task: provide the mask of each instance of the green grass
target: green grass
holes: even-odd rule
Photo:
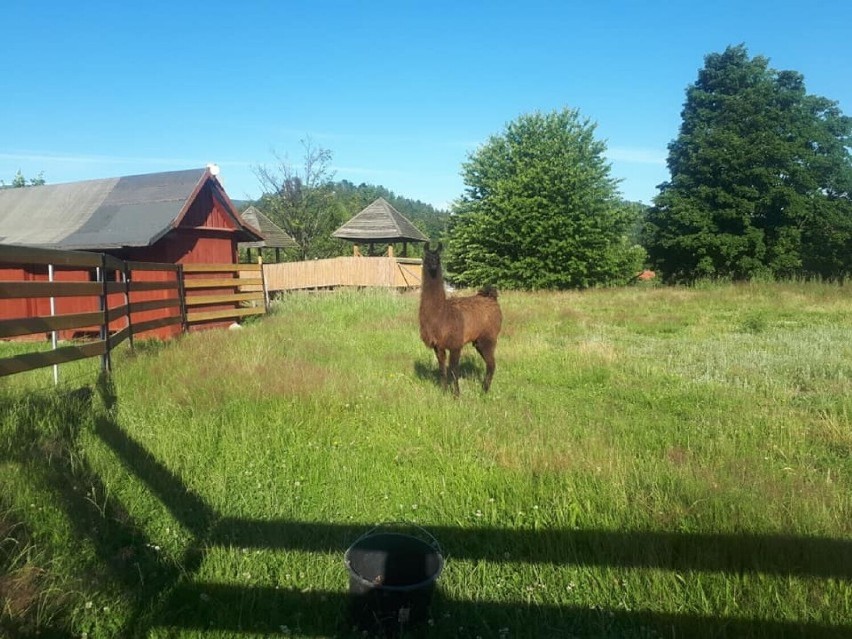
[[[504,323],[494,384],[487,396],[478,388],[485,368],[469,346],[462,358],[461,398],[440,391],[434,357],[418,339],[416,295],[361,291],[284,297],[270,315],[239,330],[196,333],[171,343],[139,345],[135,354],[123,347],[115,357],[113,378],[97,385],[92,399],[67,393],[82,380],[95,381],[97,362],[74,363],[61,390],[53,391],[49,370],[0,381],[0,521],[0,633],[103,637],[355,636],[346,615],[347,573],[341,558],[347,546],[377,523],[401,521],[419,524],[436,537],[447,557],[427,624],[413,635],[451,637],[838,637],[852,634],[852,299],[847,288],[813,283],[787,283],[501,295]]]

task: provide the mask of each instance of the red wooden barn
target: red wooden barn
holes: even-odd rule
[[[264,240],[261,233],[244,222],[212,170],[205,168],[42,186],[0,190],[0,251],[5,244],[106,253],[125,260],[179,264],[237,263],[239,242]],[[48,300],[0,299],[0,319],[31,317],[49,315]],[[0,280],[44,280],[48,275],[46,267],[0,268]],[[73,298],[56,298],[55,314],[85,312],[97,309],[97,299]],[[92,277],[88,272],[56,270],[55,279],[77,280]],[[134,280],[169,277],[165,273],[140,271]],[[180,329],[173,326],[158,330],[157,336],[166,338]],[[157,318],[157,311],[149,311],[140,321]],[[151,297],[134,297],[135,302]]]

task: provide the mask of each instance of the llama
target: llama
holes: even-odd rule
[[[482,388],[486,393],[489,389],[496,366],[494,354],[502,322],[502,313],[498,302],[496,289],[489,287],[472,296],[458,297],[446,297],[440,255],[443,247],[440,241],[436,250],[431,250],[431,243],[427,243],[424,250],[419,315],[421,340],[434,351],[439,365],[442,386],[446,391],[448,383],[446,354],[449,350],[449,373],[452,377],[454,395],[459,395],[459,365],[461,350],[465,344],[472,343],[485,362],[486,370]]]

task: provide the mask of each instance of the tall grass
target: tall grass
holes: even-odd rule
[[[31,561],[6,551],[4,584],[37,565],[41,612],[5,605],[1,625],[19,632],[59,630],[92,637],[356,636],[345,613],[347,578],[341,555],[349,544],[379,522],[414,522],[434,534],[448,556],[429,623],[414,635],[471,637],[840,636],[852,632],[852,302],[845,287],[796,282],[683,289],[651,288],[501,295],[505,319],[492,391],[481,394],[482,364],[472,351],[463,356],[460,399],[441,392],[434,357],[418,340],[417,296],[367,291],[285,296],[270,315],[237,331],[208,332],[118,353],[111,381],[99,383],[92,398],[43,389],[43,381],[3,381],[0,475],[9,539],[17,535],[32,551]]]

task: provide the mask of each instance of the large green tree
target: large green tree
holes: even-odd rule
[[[605,143],[595,138],[595,125],[572,109],[522,115],[470,155],[462,167],[466,192],[455,205],[448,232],[447,266],[452,282],[466,286],[493,284],[506,288],[533,289],[567,289],[626,282],[641,266],[643,251],[628,240],[636,210],[621,202],[605,156]]]
[[[708,55],[695,83],[687,88],[679,135],[669,146],[670,181],[663,184],[647,220],[645,242],[653,266],[671,281],[689,281],[704,277],[742,279],[809,274],[840,278],[849,272],[852,231],[852,167],[848,150],[852,121],[841,113],[836,102],[807,94],[801,73],[772,70],[766,57],[750,57],[744,45]]]

